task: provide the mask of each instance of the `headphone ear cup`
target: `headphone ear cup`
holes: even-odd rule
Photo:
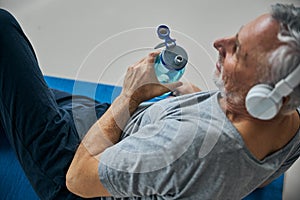
[[[263,120],[268,120],[273,118],[276,116],[280,109],[282,104],[282,99],[278,104],[270,95],[273,89],[270,85],[264,84],[258,84],[250,89],[246,97],[246,108],[248,112],[252,117]]]

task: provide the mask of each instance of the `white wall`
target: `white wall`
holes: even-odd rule
[[[120,78],[128,66],[135,62],[143,56],[160,41],[156,36],[155,29],[159,24],[167,24],[171,29],[171,36],[175,37],[180,45],[188,50],[190,65],[184,78],[191,80],[204,89],[215,87],[210,80],[212,69],[214,68],[217,55],[212,46],[214,40],[225,35],[233,34],[245,23],[268,10],[270,5],[277,1],[245,0],[228,0],[224,1],[216,0],[208,0],[204,1],[194,0],[181,1],[177,0],[162,1],[156,0],[149,1],[135,0],[112,0],[108,1],[98,0],[26,0],[0,0],[1,6],[12,11],[19,20],[34,45],[44,74],[93,81],[97,81],[114,84],[119,84]],[[294,2],[285,0],[280,2]]]
[[[177,39],[177,43],[187,49],[190,58],[184,80],[188,79],[197,84],[204,89],[214,88],[210,78],[218,55],[212,46],[213,41],[220,37],[235,34],[241,25],[269,10],[269,5],[278,2],[300,4],[300,0],[270,0],[266,1],[260,0],[187,0],[183,1],[175,0],[153,0],[149,1],[141,0],[28,0],[0,0],[0,6],[9,10],[17,17],[34,46],[42,69],[45,74],[50,75],[111,84],[121,84],[121,79],[127,67],[148,53],[160,40],[156,37],[155,28],[161,24],[167,24],[171,29],[171,36]],[[300,164],[298,160],[298,165],[286,176],[285,199],[290,200],[294,197],[290,195],[297,190],[291,188],[300,188],[299,178]]]

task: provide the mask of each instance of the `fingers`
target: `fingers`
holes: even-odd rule
[[[150,53],[149,53],[147,57],[146,57],[144,61],[145,61],[145,63],[147,66],[152,68],[154,63],[155,63],[155,61],[160,52],[152,52]]]
[[[139,61],[130,67],[138,67],[142,66],[143,62],[145,64],[151,64],[155,62],[156,58],[159,54],[161,52],[157,51],[156,52],[152,52],[148,54],[149,55],[143,58]]]
[[[158,51],[154,52],[149,53],[147,57],[146,56],[146,61],[149,63],[154,63],[156,59],[160,52]]]
[[[148,57],[154,57],[154,58],[158,56],[160,53],[160,51],[154,51],[156,52],[152,52],[148,54]]]

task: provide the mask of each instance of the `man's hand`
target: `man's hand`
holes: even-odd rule
[[[193,84],[189,82],[183,82],[183,85],[173,90],[172,94],[175,96],[179,96],[187,94],[196,93],[194,92],[199,92],[202,90]]]
[[[148,56],[141,60],[137,63],[129,67],[123,84],[123,89],[121,95],[124,95],[128,97],[133,101],[137,102],[138,104],[142,102],[161,95],[165,93],[173,90],[178,87],[182,85],[182,83],[178,82],[167,84],[163,84],[159,83],[154,70],[154,64],[155,60],[159,53],[160,52],[155,52],[148,55]]]

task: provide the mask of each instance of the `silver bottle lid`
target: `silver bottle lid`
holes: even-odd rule
[[[161,58],[163,63],[167,68],[172,69],[179,70],[183,69],[186,65],[188,61],[188,56],[185,50],[181,47],[177,45],[175,46],[166,48],[166,49],[162,51],[162,53]]]

